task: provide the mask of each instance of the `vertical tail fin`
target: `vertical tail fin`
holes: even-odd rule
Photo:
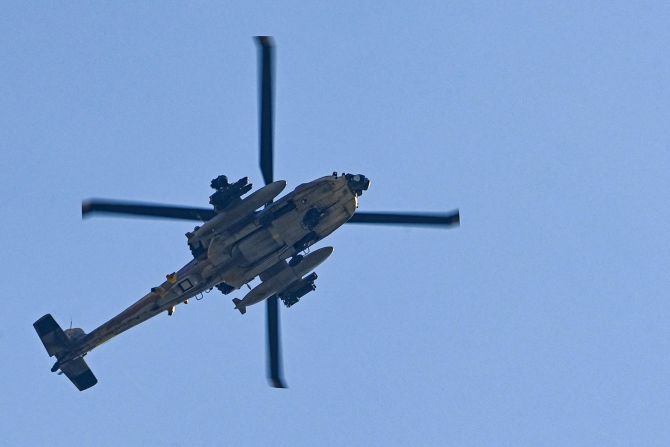
[[[33,325],[49,356],[61,357],[68,349],[69,340],[62,329],[50,314],[47,314],[36,321]]]

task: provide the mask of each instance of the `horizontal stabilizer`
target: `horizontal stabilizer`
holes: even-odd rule
[[[80,358],[63,364],[60,369],[77,388],[81,391],[85,390],[95,385],[98,381],[86,363],[82,358]]]
[[[82,391],[95,385],[98,381],[90,369],[82,358],[67,361],[62,364],[60,362],[67,353],[70,346],[70,340],[62,329],[49,313],[36,321],[33,325],[39,337],[50,356],[55,356],[59,359],[51,370],[54,372],[60,369],[77,388]]]

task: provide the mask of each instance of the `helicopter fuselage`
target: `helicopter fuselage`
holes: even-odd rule
[[[365,177],[332,174],[301,185],[275,202],[269,204],[285,187],[285,181],[274,182],[258,190],[187,234],[189,245],[195,257],[179,270],[166,276],[166,280],[125,310],[88,334],[79,334],[66,356],[60,360],[61,364],[80,357],[115,336],[163,312],[173,313],[175,306],[218,285],[225,285],[227,291],[238,289],[262,274],[278,264],[298,254],[327,236],[351,218],[357,207],[362,184],[366,190],[369,182]]]
[[[251,306],[266,300],[267,369],[270,385],[277,388],[286,388],[282,370],[279,301],[289,308],[316,288],[317,275],[313,270],[332,254],[333,247],[322,247],[306,254],[307,249],[346,223],[384,225],[418,225],[436,228],[457,225],[461,222],[458,210],[449,213],[357,212],[358,198],[369,186],[369,180],[363,175],[347,174],[326,176],[304,184],[274,202],[287,184],[283,181],[274,181],[274,45],[271,36],[256,36],[259,52],[259,166],[265,186],[248,195],[252,187],[246,177],[232,183],[223,174],[212,180],[210,185],[215,191],[209,198],[210,208],[101,199],[92,199],[82,202],[82,218],[95,213],[198,221],[203,223],[186,234],[193,259],[177,271],[167,275],[165,280],[128,308],[88,334],[78,328],[63,329],[50,314],[45,314],[32,324],[48,355],[57,359],[50,371],[63,373],[81,392],[97,384],[97,379],[82,357],[108,340],[162,312],[172,315],[176,306],[215,288],[225,295],[243,287],[257,277],[261,280],[241,298],[233,298],[234,308],[242,314]]]

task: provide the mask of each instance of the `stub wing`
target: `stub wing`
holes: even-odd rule
[[[333,253],[333,247],[323,247],[303,257],[302,256],[295,262],[288,263],[283,259],[259,275],[262,282],[254,288],[242,299],[233,299],[236,308],[244,315],[247,307],[260,302],[276,294],[287,291],[293,287],[300,288],[309,284],[313,291],[313,281],[316,277],[315,273],[307,277],[303,277],[308,273],[328,258]],[[303,293],[302,289],[299,293]]]

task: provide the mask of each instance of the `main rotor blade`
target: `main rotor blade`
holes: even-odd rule
[[[441,226],[445,227],[452,226],[458,226],[460,223],[460,217],[458,209],[448,213],[390,213],[384,212],[380,213],[366,212],[356,212],[348,222],[349,223],[374,224],[401,225],[406,226]]]
[[[277,388],[286,388],[285,381],[283,377],[280,336],[280,325],[278,299],[275,294],[267,299],[267,336],[268,348],[267,352],[268,356],[268,380],[271,386]]]
[[[273,182],[273,89],[274,57],[274,44],[270,36],[256,36],[256,40],[259,50],[260,61],[259,74],[259,140],[260,166],[264,181],[266,185]],[[267,334],[268,378],[270,385],[276,388],[286,388],[283,376],[281,352],[278,297],[274,295],[267,299]]]
[[[202,221],[207,221],[217,214],[211,209],[145,203],[97,199],[91,199],[82,202],[82,217],[86,217],[94,213],[144,217]]]
[[[260,155],[260,166],[265,184],[273,183],[273,84],[274,62],[274,44],[271,37],[267,36],[256,36],[256,40],[260,53],[259,82],[259,133]]]

